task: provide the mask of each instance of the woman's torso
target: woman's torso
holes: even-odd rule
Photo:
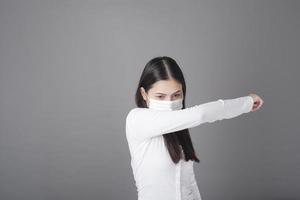
[[[129,138],[128,142],[129,142],[131,157],[131,164],[138,194],[138,200],[190,200],[194,199],[201,200],[195,196],[200,194],[196,185],[191,185],[194,183],[193,160],[186,161],[182,158],[176,165],[172,160],[166,147],[163,136],[161,135],[142,141],[136,141]],[[184,157],[183,150],[182,152]]]

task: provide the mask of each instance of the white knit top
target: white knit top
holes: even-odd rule
[[[126,135],[131,157],[131,165],[138,195],[138,200],[202,200],[197,184],[194,173],[193,164],[194,161],[181,159],[179,163],[175,164],[172,160],[164,143],[163,134],[194,127],[207,122],[211,123],[219,120],[232,118],[251,111],[254,102],[252,96],[244,96],[232,99],[220,99],[179,110],[168,111],[164,110],[157,110],[146,108],[141,108],[137,107],[130,110],[126,118]]]

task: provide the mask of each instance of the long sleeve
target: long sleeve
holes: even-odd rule
[[[209,122],[210,123],[219,120],[232,118],[251,111],[253,104],[253,98],[250,96],[245,96],[232,99],[220,99],[179,110],[169,111],[157,110],[145,108],[133,108],[128,114],[126,118],[126,131],[129,136],[134,138],[138,140],[141,140],[160,135],[185,129],[195,127],[203,123]]]

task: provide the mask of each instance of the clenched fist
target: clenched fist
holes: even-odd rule
[[[257,110],[262,106],[264,101],[263,101],[261,97],[260,98],[257,94],[251,93],[248,95],[251,96],[253,98],[254,102],[253,106],[251,112],[252,110],[252,112]]]

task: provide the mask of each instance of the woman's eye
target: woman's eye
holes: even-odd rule
[[[177,94],[174,96],[178,97],[182,95],[181,94]]]
[[[162,96],[157,96],[158,98],[162,98]]]

